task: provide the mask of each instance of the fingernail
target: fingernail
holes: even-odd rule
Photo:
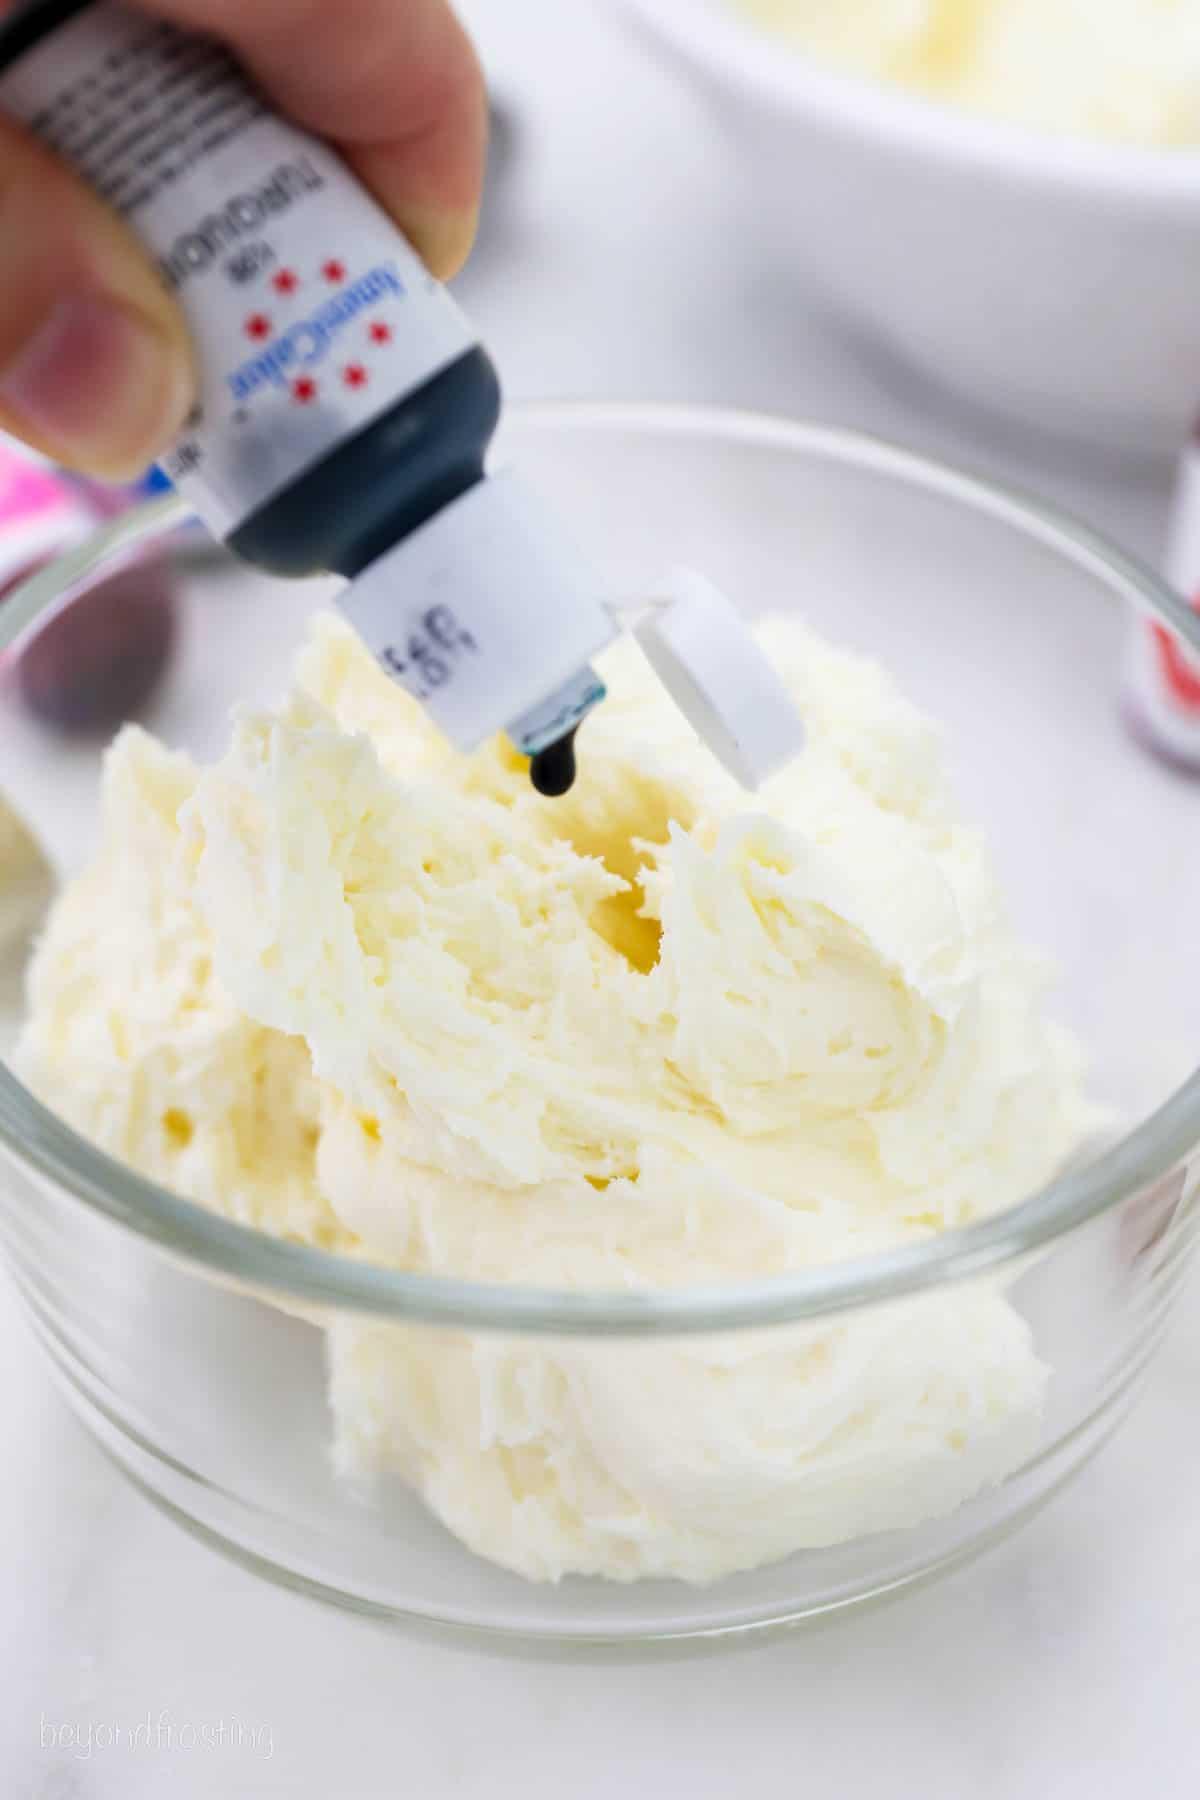
[[[52,454],[98,473],[135,474],[158,454],[186,417],[191,397],[191,376],[164,335],[142,315],[101,295],[63,298],[0,375],[0,403]]]
[[[452,209],[441,207],[418,207],[410,203],[402,220],[403,229],[432,273],[441,281],[448,281],[462,268],[472,247],[478,226],[478,208]]]

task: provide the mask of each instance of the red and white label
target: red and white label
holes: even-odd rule
[[[201,375],[201,402],[163,466],[211,528],[222,537],[334,448],[471,348],[476,339],[461,311],[429,274],[400,232],[327,147],[281,121],[221,47],[108,0],[102,0],[57,28],[0,75],[0,108],[21,120],[81,174],[128,222],[157,261],[192,325]]]
[[[1158,747],[1170,757],[1200,770],[1200,652],[1160,621],[1139,617],[1134,622],[1129,657],[1129,680],[1132,702],[1141,725]],[[1193,611],[1200,617],[1200,444],[1192,443],[1182,458],[1173,506],[1164,571],[1170,585],[1189,600]]]

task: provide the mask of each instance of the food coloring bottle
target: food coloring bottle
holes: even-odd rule
[[[33,0],[0,29],[0,109],[20,120],[118,211],[149,252],[188,318],[198,354],[200,401],[162,466],[209,528],[245,561],[281,577],[331,572],[346,578],[342,607],[383,667],[425,706],[435,723],[463,750],[502,729],[531,761],[535,786],[562,792],[573,780],[573,733],[604,691],[589,661],[617,632],[576,557],[513,477],[485,475],[485,457],[499,418],[500,394],[495,372],[464,314],[333,150],[282,120],[223,47],[108,0]]]

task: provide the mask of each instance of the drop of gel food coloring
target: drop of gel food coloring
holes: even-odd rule
[[[577,772],[575,749],[576,730],[572,730],[559,740],[540,751],[531,759],[530,776],[532,784],[537,792],[546,797],[558,798],[569,792],[575,783]]]

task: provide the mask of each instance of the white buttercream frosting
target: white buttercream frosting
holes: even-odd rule
[[[0,966],[9,952],[23,952],[52,891],[53,879],[46,857],[28,825],[18,816],[0,792]]]
[[[320,620],[300,661],[295,691],[277,711],[240,717],[226,758],[203,771],[133,729],[109,753],[101,853],[59,902],[35,965],[19,1067],[37,1092],[111,1153],[226,1215],[287,1237],[416,1272],[576,1289],[633,1290],[752,1280],[919,1241],[1017,1202],[1046,1180],[1076,1145],[1086,1120],[1076,1047],[1043,1013],[1048,967],[1010,933],[980,836],[956,821],[937,731],[871,666],[778,619],[759,631],[809,726],[808,750],[751,801],[703,751],[629,642],[607,654],[610,699],[586,725],[578,787],[563,801],[534,795],[524,762],[499,740],[467,760],[450,751],[342,624]],[[1024,1322],[997,1288],[980,1285],[786,1331],[625,1343],[521,1340],[342,1321],[329,1329],[337,1460],[346,1471],[400,1470],[467,1544],[528,1576],[673,1574],[696,1580],[945,1512],[1016,1466],[1035,1439],[1046,1376]]]

